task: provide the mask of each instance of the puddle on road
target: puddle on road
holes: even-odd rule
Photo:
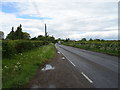
[[[56,68],[54,66],[53,68],[50,64],[46,64],[46,65],[42,70],[42,71],[53,70]]]

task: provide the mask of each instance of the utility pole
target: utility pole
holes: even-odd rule
[[[47,27],[45,23],[45,37],[47,37]]]

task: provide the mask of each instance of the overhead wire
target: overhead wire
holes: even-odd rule
[[[30,1],[35,9],[37,14],[38,14],[39,17],[43,18],[42,20],[41,18],[41,22],[45,25],[46,24],[44,19],[40,12],[37,5],[35,0],[30,0]],[[68,37],[70,34],[69,32],[66,33]],[[66,35],[65,36],[67,39]]]
[[[37,5],[35,0],[30,0],[30,1],[32,4],[38,16],[41,18],[43,18],[43,19],[41,19],[41,21],[44,25],[45,23],[44,18],[43,17],[40,12]]]

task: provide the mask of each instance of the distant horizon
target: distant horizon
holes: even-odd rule
[[[100,39],[100,38],[95,38],[95,39],[92,38],[89,38],[89,39],[86,38],[86,40],[92,39],[95,40],[95,39],[100,39],[100,40],[113,40],[114,41],[114,40],[120,40],[119,38],[118,39]],[[68,39],[68,38],[61,38],[59,37],[57,38],[55,37],[55,39],[59,39],[59,38],[61,39],[64,39],[65,40],[65,39]],[[69,38],[70,40],[75,40],[75,41],[78,41],[82,39],[77,39],[77,40]],[[38,37],[39,35],[38,36],[30,37],[30,40],[31,38]],[[6,38],[6,36],[4,36],[4,40]],[[4,33],[3,31],[0,31],[0,32],[3,32]],[[49,35],[49,36],[52,36],[52,35]],[[44,36],[44,35],[41,35]],[[85,38],[85,37],[84,37]]]
[[[44,35],[44,25],[46,22],[47,26],[48,34],[53,36],[57,38],[69,38],[74,40],[78,40],[84,38],[88,39],[91,38],[95,39],[97,38],[107,40],[105,39],[113,40],[117,40],[118,38],[118,0],[105,0],[107,1],[101,0],[90,0],[92,1],[84,0],[86,1],[80,0],[54,0],[48,1],[50,0],[38,1],[39,0],[31,1],[27,1],[27,3],[23,0],[19,1],[15,0],[13,1],[9,0],[5,0],[1,2],[0,1],[1,8],[0,15],[1,13],[1,18],[2,30],[4,30],[5,36],[9,33],[13,25],[15,28],[21,23],[23,27],[23,31],[26,32],[30,33],[31,37],[34,37],[40,35]]]

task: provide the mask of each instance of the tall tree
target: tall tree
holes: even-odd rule
[[[22,30],[22,26],[21,23],[19,27],[18,25],[16,32],[15,30],[15,37],[16,35],[15,39],[23,39],[23,34]]]
[[[14,28],[13,26],[11,32],[7,35],[6,39],[14,40],[15,39],[15,35]]]

